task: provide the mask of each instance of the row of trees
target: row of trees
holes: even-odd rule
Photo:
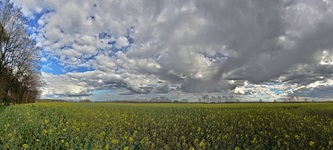
[[[212,96],[205,94],[207,95],[204,95],[196,101],[191,101],[185,98],[180,100],[176,100],[171,99],[168,97],[163,96],[150,98],[150,99],[145,98],[141,99],[132,100],[114,101],[109,100],[109,102],[133,102],[152,103],[173,103],[171,102],[178,103],[186,103],[190,102],[209,103],[233,103],[240,102],[240,99],[233,95],[225,96]],[[80,102],[86,102],[85,100],[81,100]]]
[[[227,103],[240,102],[240,100],[233,95],[225,96],[215,96],[203,95],[205,96],[201,96],[203,97],[198,99],[199,102],[208,103]]]
[[[0,105],[6,105],[20,103],[25,103],[34,102],[38,93],[38,87],[40,84],[40,67],[39,63],[40,55],[40,49],[36,46],[36,42],[29,38],[26,28],[23,16],[20,9],[14,7],[13,3],[8,0],[0,1],[0,70]]]

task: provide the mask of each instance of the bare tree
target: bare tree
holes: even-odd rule
[[[14,7],[13,3],[8,0],[5,0],[0,2],[0,70],[0,97],[5,105],[9,105],[11,103],[25,103],[33,101],[36,97],[38,93],[38,88],[40,81],[40,73],[39,61],[40,49],[36,46],[36,42],[29,38],[29,36],[26,31],[25,23],[23,20],[23,16],[19,8]]]

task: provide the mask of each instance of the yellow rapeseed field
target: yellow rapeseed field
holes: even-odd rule
[[[108,103],[34,103],[36,104],[15,105],[4,108],[0,111],[0,149],[81,149],[181,149],[188,150],[211,149],[305,149],[333,149],[333,103],[285,104],[142,104]]]

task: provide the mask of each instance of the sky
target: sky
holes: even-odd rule
[[[146,98],[163,95],[176,99],[188,98],[192,101],[205,94],[218,95],[227,95],[234,94],[245,99],[261,99],[269,101],[285,97],[296,96],[320,98],[329,98],[333,96],[333,0],[180,0],[134,0],[12,0],[16,6],[21,7],[27,21],[27,26],[30,37],[36,41],[38,46],[42,48],[42,76],[45,84],[42,88],[41,98],[75,100],[86,99],[97,100],[112,100]]]

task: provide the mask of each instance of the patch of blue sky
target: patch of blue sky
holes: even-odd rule
[[[270,91],[277,95],[284,94],[282,93],[286,92],[279,89],[274,88],[270,89]]]
[[[56,75],[64,74],[70,72],[83,72],[92,71],[95,70],[89,67],[82,67],[84,66],[73,68],[69,68],[68,66],[64,66],[57,60],[51,60],[46,63],[42,63],[42,66],[41,71],[45,73],[48,73]]]
[[[68,72],[83,72],[90,71],[94,70],[90,67],[92,66],[78,66],[65,64],[62,62],[60,62],[59,58],[56,56],[45,51],[42,51],[42,56],[43,60],[42,63],[42,67],[41,71],[47,73],[51,73],[56,75],[60,74],[64,74]],[[86,58],[80,58],[85,62],[90,60],[95,59],[95,54],[94,56],[84,57]],[[71,45],[66,45],[68,46],[64,46],[60,49],[64,49],[71,48]],[[70,58],[65,58],[68,59]]]
[[[92,91],[92,94],[111,94],[114,92],[110,89],[99,89],[101,90],[96,90]]]
[[[157,84],[148,84],[147,87],[157,87]]]
[[[109,39],[113,36],[112,35],[106,32],[103,32],[98,35],[99,39]]]
[[[66,72],[63,68],[63,67],[58,60],[54,59],[50,59],[52,60],[48,60],[47,62],[42,62],[42,66],[41,71],[45,73],[49,73],[51,74],[58,75],[66,73]]]
[[[120,51],[124,53],[128,52],[127,51],[127,48],[129,47],[116,48],[114,45],[111,49],[112,52],[111,53],[112,56],[116,54],[115,53]]]
[[[32,28],[37,28],[41,25],[38,24],[38,20],[44,15],[48,13],[51,13],[52,11],[53,10],[44,9],[43,11],[39,12],[34,12],[32,16],[27,16],[22,19],[25,21],[29,28],[27,28],[27,32],[29,35],[35,33],[36,31]]]
[[[66,66],[64,68],[65,71],[63,72],[84,72],[91,71],[95,70],[89,67],[79,66],[80,67],[70,68]]]
[[[291,90],[291,87],[285,87],[284,89],[276,88],[273,87],[283,85],[287,86],[288,84],[281,82],[265,82],[264,85],[266,85],[273,88],[268,89],[270,90],[270,91],[277,95],[283,94],[284,93],[289,90]]]
[[[280,85],[284,85],[287,83],[279,82],[265,82],[264,85],[273,86]]]
[[[46,52],[43,50],[41,53],[42,59],[41,64],[42,68],[41,66],[41,72],[55,74],[63,74],[63,69],[62,71],[60,63],[57,57],[50,57],[50,55]]]
[[[108,43],[109,45],[113,45],[117,42],[115,41],[109,41]]]

